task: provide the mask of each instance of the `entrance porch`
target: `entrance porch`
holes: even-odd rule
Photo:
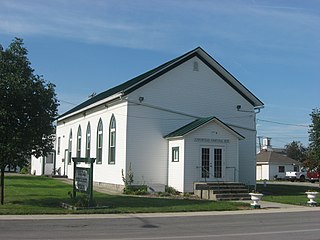
[[[250,200],[249,190],[247,186],[245,184],[237,182],[195,182],[194,185],[194,194],[202,199],[221,201],[222,200]]]

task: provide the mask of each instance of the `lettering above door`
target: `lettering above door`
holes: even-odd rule
[[[218,139],[202,138],[195,138],[194,140],[195,142],[208,143],[228,143],[231,141],[228,139]]]

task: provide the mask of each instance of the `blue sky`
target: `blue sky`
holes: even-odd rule
[[[259,136],[271,137],[273,146],[280,147],[293,141],[300,141],[306,146],[308,142],[308,126],[311,122],[309,115],[313,108],[320,107],[320,81],[319,77],[320,63],[320,0],[314,0],[174,0],[67,0],[0,0],[0,42],[5,48],[15,36],[23,38],[35,72],[56,85],[56,91],[61,104],[59,110],[60,114],[85,100],[94,92],[98,93],[132,78],[190,50],[200,46],[221,64],[265,104],[265,108],[257,115],[258,121],[257,127]]]

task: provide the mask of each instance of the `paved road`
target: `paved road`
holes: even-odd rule
[[[167,214],[161,215],[154,215],[150,214],[111,216],[101,215],[96,217],[88,216],[88,218],[75,216],[65,217],[44,217],[40,218],[34,217],[30,217],[20,220],[16,218],[0,220],[0,239],[62,239],[66,240],[71,239],[106,239],[139,240],[154,239],[159,240],[182,239],[190,239],[194,240],[199,239],[240,240],[268,240],[272,239],[291,240],[316,240],[320,239],[320,212],[318,207],[316,211],[309,211],[286,212],[258,213],[260,212],[227,214],[213,213],[194,214],[194,216],[187,214],[180,216]]]

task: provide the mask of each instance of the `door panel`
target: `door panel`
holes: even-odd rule
[[[200,167],[201,171],[200,174],[201,178],[207,181],[221,180],[224,178],[225,170],[224,155],[224,151],[223,147],[213,146],[202,146],[200,152]]]
[[[201,177],[206,179],[210,178],[210,148],[201,148]]]
[[[214,164],[213,162],[214,168],[214,178],[222,178],[222,149],[220,148],[214,148],[214,160],[213,158]]]

